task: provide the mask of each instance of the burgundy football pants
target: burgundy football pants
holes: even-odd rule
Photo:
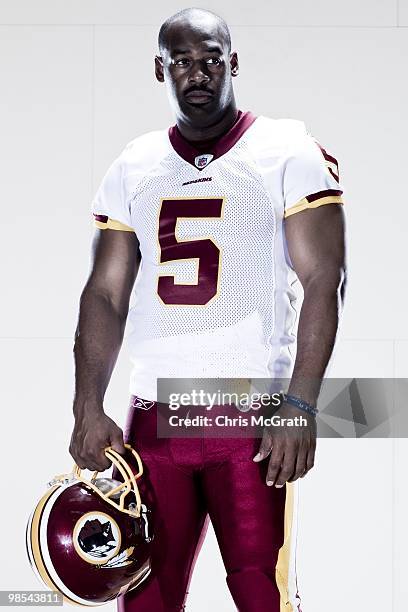
[[[275,573],[279,552],[284,540],[284,527],[286,488],[266,487],[267,460],[257,464],[252,460],[259,448],[260,439],[255,437],[237,438],[215,437],[158,438],[157,433],[157,419],[161,417],[156,404],[141,401],[141,405],[152,405],[148,409],[133,406],[139,403],[132,396],[124,437],[141,455],[145,472],[138,482],[143,502],[152,509],[154,536],[152,556],[152,573],[140,587],[119,599],[119,612],[179,612],[185,609],[186,598],[195,562],[205,535],[209,518],[213,525],[225,567],[227,584],[239,612],[275,612],[301,610],[280,598]]]

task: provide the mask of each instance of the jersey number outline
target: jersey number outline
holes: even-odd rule
[[[172,261],[197,260],[197,279],[191,283],[177,283],[173,275],[162,275],[158,276],[157,290],[158,296],[165,305],[190,306],[205,306],[217,296],[218,290],[221,255],[220,249],[209,236],[199,237],[192,239],[177,239],[177,223],[183,219],[209,219],[222,220],[224,198],[197,197],[193,198],[162,198],[159,213],[158,233],[159,251],[159,264],[165,264]]]

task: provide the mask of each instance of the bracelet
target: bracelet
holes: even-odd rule
[[[302,410],[315,417],[319,411],[316,407],[311,405],[305,401],[298,398],[294,396],[282,393],[283,401],[293,405]]]

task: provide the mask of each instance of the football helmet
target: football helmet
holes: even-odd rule
[[[30,516],[27,527],[27,550],[30,562],[34,570],[46,586],[62,595],[64,602],[93,606],[102,604],[138,586],[150,573],[150,544],[152,537],[149,527],[149,510],[142,503],[136,480],[144,473],[140,455],[128,445],[124,445],[138,468],[135,474],[124,457],[111,448],[105,449],[105,454],[121,475],[123,482],[109,478],[98,478],[98,472],[94,472],[90,480],[84,477],[79,467],[75,465],[72,473],[56,476]]]

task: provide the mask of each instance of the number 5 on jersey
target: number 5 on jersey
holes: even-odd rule
[[[163,264],[174,261],[197,260],[197,279],[192,283],[177,283],[173,274],[159,276],[157,290],[159,297],[165,305],[206,305],[217,295],[220,267],[220,250],[210,237],[199,237],[193,240],[181,240],[177,238],[177,225],[179,220],[186,219],[210,219],[221,220],[223,212],[223,198],[188,198],[184,199],[163,199],[161,203],[159,218],[158,238],[160,249],[159,262]]]

